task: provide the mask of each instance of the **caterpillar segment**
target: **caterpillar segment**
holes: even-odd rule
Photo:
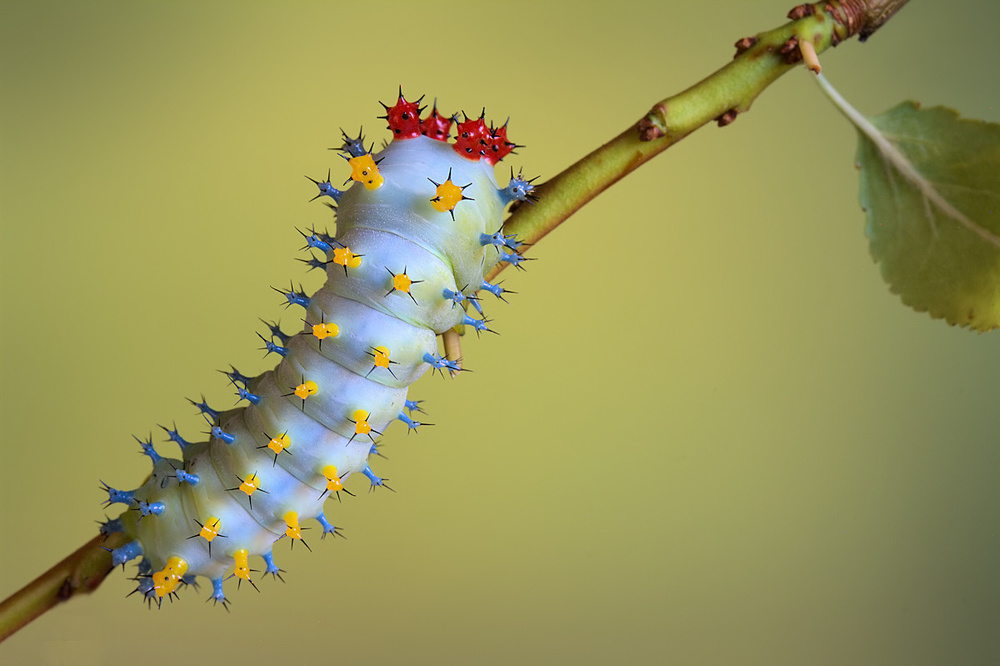
[[[408,102],[401,93],[393,106],[383,105],[392,141],[379,153],[365,148],[363,135],[345,136],[341,151],[351,170],[344,189],[334,188],[330,177],[312,181],[337,214],[336,236],[311,228],[302,232],[308,267],[325,270],[326,283],[312,296],[293,286],[279,290],[285,307],[301,307],[301,329],[293,335],[266,321],[263,352],[277,355],[278,366],[253,378],[234,369],[223,372],[237,393],[237,407],[223,412],[204,401],[189,400],[209,424],[208,441],[189,442],[174,428],[161,427],[181,451],[178,459],[158,454],[150,438],[138,442],[153,464],[149,479],[135,490],[121,490],[101,482],[107,504],[125,504],[121,517],[101,523],[101,534],[125,532],[127,542],[110,552],[115,566],[138,559],[137,592],[151,607],[202,576],[211,582],[210,600],[229,609],[223,583],[233,578],[256,587],[250,561],[263,559],[263,573],[281,578],[272,549],[278,540],[303,542],[303,521],[316,520],[323,536],[344,536],[323,512],[326,499],[352,493],[344,486],[354,474],[366,477],[371,490],[389,487],[368,462],[379,453],[377,439],[394,421],[402,421],[408,433],[430,425],[413,417],[424,410],[407,396],[408,386],[426,372],[461,372],[458,330],[490,331],[477,292],[482,289],[501,299],[509,291],[485,281],[485,276],[497,263],[521,264],[520,243],[502,230],[504,208],[515,201],[534,201],[532,182],[514,174],[502,189],[495,180],[494,165],[518,146],[507,139],[507,122],[498,128],[486,125],[484,115],[458,123],[456,141],[449,140],[454,118],[439,113],[436,102],[425,118],[419,101]],[[437,336],[445,336],[445,355],[439,355]]]

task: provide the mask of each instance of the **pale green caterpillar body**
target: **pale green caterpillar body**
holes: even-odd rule
[[[264,347],[281,358],[276,368],[251,379],[234,369],[226,373],[246,405],[223,413],[196,401],[212,430],[209,441],[189,444],[176,430],[166,429],[170,439],[182,448],[179,459],[160,455],[151,440],[140,442],[153,463],[153,472],[142,486],[128,492],[105,485],[109,503],[124,503],[129,510],[102,526],[104,533],[125,532],[127,543],[111,551],[115,565],[139,558],[138,592],[156,604],[199,576],[211,580],[213,600],[228,603],[222,584],[230,578],[254,584],[249,558],[263,558],[265,574],[280,575],[271,548],[280,539],[304,541],[301,521],[317,520],[324,536],[338,531],[324,513],[324,504],[352,474],[365,474],[374,488],[386,484],[369,466],[369,457],[377,451],[376,438],[398,419],[412,430],[422,425],[411,416],[418,404],[407,399],[407,387],[429,369],[454,373],[461,371],[458,359],[438,354],[437,337],[464,325],[477,331],[489,330],[476,294],[482,290],[502,298],[503,288],[486,282],[486,274],[500,262],[520,264],[519,243],[502,232],[505,205],[533,199],[531,183],[513,175],[505,189],[497,186],[493,166],[516,146],[506,139],[506,126],[488,128],[481,117],[459,123],[456,143],[448,142],[452,120],[434,110],[422,121],[417,103],[400,98],[386,111],[393,141],[377,154],[364,148],[362,137],[347,138],[342,149],[352,171],[350,188],[340,192],[329,181],[315,181],[321,194],[336,201],[337,234],[305,232],[306,250],[322,252],[305,263],[326,270],[327,282],[311,297],[296,289],[281,290],[290,306],[303,307],[301,330],[291,336],[273,325]]]

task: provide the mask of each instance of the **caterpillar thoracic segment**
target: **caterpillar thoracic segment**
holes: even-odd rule
[[[518,176],[502,189],[496,184],[492,167],[516,146],[507,140],[506,127],[488,128],[481,117],[458,122],[456,143],[448,143],[452,121],[435,108],[421,121],[419,102],[406,102],[401,93],[396,104],[385,111],[393,141],[377,155],[364,148],[362,137],[346,138],[342,150],[351,170],[352,187],[341,192],[329,181],[316,181],[320,194],[336,201],[337,236],[316,232],[304,233],[307,249],[325,254],[305,261],[311,267],[326,269],[327,283],[311,297],[293,288],[280,290],[289,304],[304,308],[302,331],[291,336],[272,324],[264,348],[282,358],[276,368],[252,379],[234,370],[226,373],[246,406],[222,413],[193,400],[212,428],[209,442],[189,443],[175,430],[163,428],[182,451],[182,459],[162,458],[150,440],[139,442],[154,464],[150,478],[136,490],[124,491],[105,485],[109,503],[125,503],[130,510],[103,525],[103,533],[124,532],[129,541],[111,552],[114,565],[140,557],[137,592],[156,604],[198,575],[211,579],[213,600],[227,604],[222,582],[233,577],[252,584],[249,557],[262,557],[266,574],[279,575],[271,550],[277,539],[303,540],[301,520],[316,519],[324,536],[338,530],[323,514],[324,500],[341,491],[348,476],[362,472],[374,487],[386,485],[367,464],[377,437],[396,419],[412,430],[422,425],[410,415],[418,406],[407,398],[407,387],[428,369],[459,372],[458,360],[437,354],[437,336],[461,324],[489,331],[475,292],[485,290],[502,299],[503,288],[484,281],[486,273],[499,262],[520,263],[519,243],[502,232],[502,215],[507,203],[532,199],[532,185]]]

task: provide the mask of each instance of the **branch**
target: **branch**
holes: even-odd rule
[[[633,126],[537,188],[540,201],[534,205],[520,205],[507,220],[504,231],[516,234],[527,243],[537,242],[591,200],[633,170],[709,122],[714,121],[725,127],[749,109],[754,99],[777,78],[802,62],[800,43],[809,42],[818,53],[856,34],[865,40],[909,0],[832,0],[828,2],[799,5],[788,14],[793,21],[774,30],[738,40],[735,60],[687,90],[659,102]],[[97,588],[113,567],[107,549],[121,545],[122,534],[111,534],[107,539],[96,537],[0,605],[0,641],[62,601]],[[493,269],[488,280],[503,270],[503,266]]]
[[[0,642],[48,610],[78,594],[92,592],[101,584],[112,568],[111,555],[108,549],[123,545],[125,534],[115,533],[106,537],[99,535],[51,568],[18,592],[0,604]]]

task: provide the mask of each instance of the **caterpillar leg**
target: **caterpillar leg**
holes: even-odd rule
[[[445,353],[444,357],[455,362],[458,366],[460,370],[450,370],[449,373],[452,378],[458,377],[460,371],[462,362],[461,337],[455,329],[449,329],[442,334],[442,339]]]

